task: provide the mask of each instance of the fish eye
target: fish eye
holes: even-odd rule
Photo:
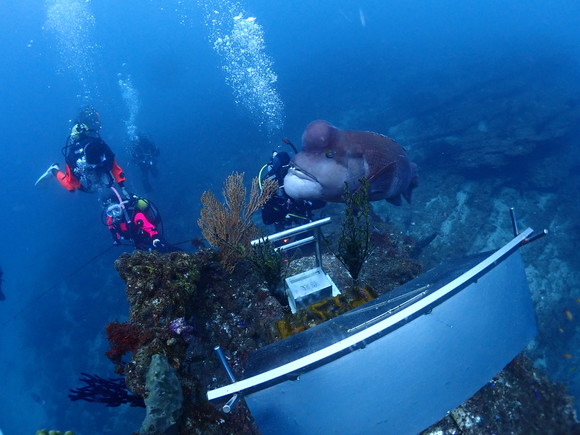
[[[328,158],[333,158],[335,154],[336,153],[332,150],[328,150],[325,152],[325,156]]]

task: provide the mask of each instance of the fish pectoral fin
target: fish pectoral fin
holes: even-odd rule
[[[374,198],[385,198],[388,193],[391,189],[393,181],[395,177],[395,170],[396,168],[394,164],[391,164],[386,166],[380,170],[374,173],[366,179],[369,186],[369,197]]]
[[[384,178],[388,179],[392,178],[392,176],[396,168],[395,162],[392,162],[382,167],[377,171],[373,172],[367,179],[368,182],[371,183],[376,180],[380,179],[382,177],[386,177]]]

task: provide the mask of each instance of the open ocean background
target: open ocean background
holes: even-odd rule
[[[126,146],[135,130],[146,134],[161,148],[160,172],[150,196],[163,214],[166,239],[175,243],[201,236],[197,222],[203,190],[220,191],[224,178],[235,170],[254,176],[286,136],[299,145],[301,133],[310,121],[323,118],[341,128],[377,131],[400,142],[420,168],[420,183],[411,206],[376,205],[375,210],[414,237],[439,234],[422,258],[427,267],[457,256],[501,246],[510,239],[509,207],[515,207],[522,227],[548,228],[552,234],[531,246],[525,258],[541,332],[529,349],[537,365],[568,386],[571,395],[580,396],[580,251],[580,25],[580,2],[571,0],[405,1],[384,0],[250,1],[141,0],[95,1],[64,0],[0,0],[0,206],[2,222],[0,256],[6,300],[0,302],[0,428],[5,435],[30,434],[41,428],[71,430],[77,433],[127,434],[138,429],[144,414],[142,409],[112,408],[67,399],[68,389],[78,387],[80,372],[114,376],[112,364],[106,359],[105,323],[126,320],[128,311],[123,282],[111,264],[126,247],[112,248],[109,232],[102,224],[96,195],[66,192],[55,182],[40,190],[33,182],[55,161],[64,166],[61,151],[78,110],[90,103],[101,113],[103,136],[127,174],[129,192],[142,192],[139,169],[129,162]]]

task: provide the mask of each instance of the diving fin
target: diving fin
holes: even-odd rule
[[[41,185],[39,184],[44,184],[45,181],[54,176],[54,171],[58,171],[59,170],[59,166],[55,163],[48,168],[45,173],[41,175],[35,183],[35,187]]]

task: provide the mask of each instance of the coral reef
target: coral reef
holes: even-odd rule
[[[234,433],[257,433],[246,406],[241,405],[225,420],[222,413],[205,399],[205,393],[210,384],[226,381],[219,376],[225,374],[212,350],[219,342],[232,357],[234,370],[239,373],[249,352],[276,339],[275,321],[284,315],[280,305],[265,289],[261,289],[261,280],[247,262],[241,262],[233,278],[220,266],[217,251],[205,249],[195,254],[178,253],[164,254],[136,252],[121,256],[116,263],[117,270],[126,281],[126,291],[130,306],[130,323],[148,338],[133,355],[133,360],[125,366],[126,382],[131,391],[145,397],[151,391],[147,380],[152,354],[163,355],[176,374],[183,396],[182,416],[177,419],[177,431],[181,434],[189,434],[198,431],[209,434]]]
[[[222,265],[229,273],[233,272],[238,261],[243,257],[250,247],[250,241],[258,236],[258,231],[251,218],[254,213],[261,208],[276,191],[278,187],[277,181],[270,179],[265,180],[260,191],[258,179],[253,179],[248,203],[246,203],[246,189],[243,182],[244,174],[235,172],[226,178],[222,192],[225,201],[223,204],[219,202],[211,191],[205,191],[202,196],[201,201],[203,205],[198,223],[203,235],[211,245],[218,248]]]
[[[135,353],[144,342],[144,338],[137,327],[130,323],[125,323],[111,322],[106,325],[106,330],[107,338],[111,346],[110,350],[106,352],[107,357],[116,365],[116,373],[123,373],[123,367],[122,356],[129,352]]]
[[[155,252],[148,253],[137,251],[131,254],[124,254],[116,261],[115,265],[120,275],[126,282],[126,292],[130,307],[130,319],[123,327],[123,331],[131,332],[126,338],[121,335],[122,343],[132,346],[133,360],[124,366],[124,370],[127,386],[133,393],[143,396],[145,392],[145,380],[152,354],[164,354],[172,366],[179,367],[189,345],[191,337],[171,331],[172,322],[179,318],[189,323],[194,316],[194,306],[192,302],[195,294],[199,271],[194,257],[181,251],[162,255]],[[124,348],[115,346],[107,354],[114,355]],[[114,329],[120,329],[117,325]]]

